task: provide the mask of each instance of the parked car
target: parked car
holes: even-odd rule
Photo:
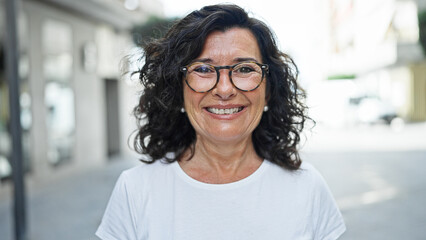
[[[350,100],[351,104],[357,105],[357,118],[360,123],[366,123],[371,124],[382,123],[391,124],[392,120],[398,117],[395,108],[389,103],[383,100],[376,96],[362,96],[364,97],[354,98]]]

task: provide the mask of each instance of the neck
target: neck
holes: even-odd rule
[[[195,150],[193,158],[189,161],[180,161],[179,163],[185,172],[192,177],[203,182],[216,183],[224,183],[236,181],[246,177],[253,173],[262,163],[262,159],[255,152],[251,137],[246,138],[242,140],[230,143],[228,142],[213,142],[198,136],[195,146]]]

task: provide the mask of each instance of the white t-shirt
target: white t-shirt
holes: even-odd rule
[[[236,182],[225,184],[209,184],[197,181],[186,174],[176,162],[169,164],[158,161],[152,164],[146,164],[124,171],[119,178],[117,182],[96,235],[104,240],[140,240],[144,239],[155,240],[216,240],[239,239],[244,240],[259,239],[272,240],[276,239],[285,240],[313,239],[330,240],[337,239],[346,229],[343,219],[327,186],[320,174],[309,163],[303,163],[300,170],[294,171],[288,171],[266,160],[253,174]]]

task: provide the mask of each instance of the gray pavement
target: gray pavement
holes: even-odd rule
[[[29,240],[75,240],[98,239],[93,235],[99,223],[115,182],[122,170],[126,169],[138,164],[137,159],[123,158],[114,159],[105,167],[89,169],[71,175],[60,179],[54,182],[35,187],[28,187],[27,199],[28,215]],[[11,199],[3,199],[0,203],[0,240],[13,240]]]
[[[423,205],[426,201],[426,175],[424,171],[426,167],[426,150],[422,151],[354,152],[342,152],[338,153],[316,152],[305,153],[305,158],[312,163],[323,175],[331,189],[341,210],[347,226],[347,231],[341,239],[346,240],[370,239],[375,240],[400,240],[404,239],[417,240],[426,240],[426,209]]]
[[[426,166],[426,143],[423,139],[426,134],[425,123],[408,127],[398,132],[380,126],[367,129],[351,130],[344,132],[319,126],[311,136],[302,153],[303,159],[313,164],[321,172],[328,183],[342,211],[348,230],[341,239],[345,240],[364,239],[385,240],[400,239],[426,239],[426,209],[423,205],[426,201],[426,176],[423,172]],[[65,177],[57,181],[34,188],[28,189],[29,240],[54,240],[97,239],[94,235],[115,182],[121,171],[139,163],[134,158],[120,158],[101,168],[90,169]],[[12,240],[12,216],[10,199],[0,198],[0,240]]]

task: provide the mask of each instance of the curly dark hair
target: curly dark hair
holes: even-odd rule
[[[162,159],[171,162],[179,160],[187,149],[190,149],[193,157],[196,134],[186,115],[179,112],[183,104],[183,76],[179,68],[190,63],[200,55],[207,36],[213,31],[225,31],[231,28],[236,27],[247,29],[253,33],[258,43],[261,52],[263,63],[269,64],[269,72],[266,78],[266,93],[269,110],[264,113],[259,124],[252,134],[252,138],[255,150],[259,156],[287,169],[295,170],[300,167],[301,161],[297,148],[300,138],[300,134],[305,125],[306,115],[306,107],[303,102],[305,96],[297,81],[298,70],[293,60],[287,55],[278,49],[274,34],[265,23],[249,16],[245,10],[236,5],[229,4],[206,6],[199,10],[194,11],[174,24],[163,38],[151,42],[144,47],[144,64],[141,70],[137,72],[144,87],[140,97],[138,105],[134,108],[134,114],[138,123],[138,129],[134,143],[135,150],[139,153],[148,155],[150,159],[140,160],[149,163]]]

